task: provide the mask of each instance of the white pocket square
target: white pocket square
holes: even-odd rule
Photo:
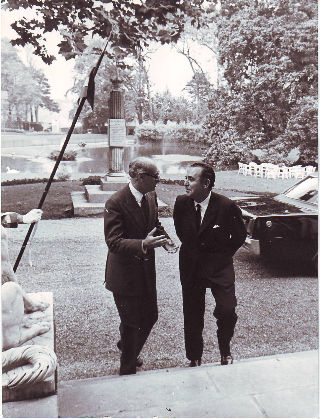
[[[213,229],[221,227],[219,225],[215,225],[214,224]]]

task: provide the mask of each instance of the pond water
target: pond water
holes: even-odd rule
[[[22,178],[38,178],[49,177],[56,162],[48,158],[50,152],[61,148],[63,138],[59,136],[50,136],[41,139],[35,135],[26,141],[25,137],[14,136],[2,138],[1,175],[3,181]],[[152,157],[155,161],[162,177],[171,178],[183,178],[185,174],[185,168],[190,162],[200,160],[204,150],[197,146],[185,146],[170,142],[138,144],[131,140],[124,150],[124,166],[127,173],[129,163],[132,159],[138,156]],[[107,173],[109,148],[105,145],[106,141],[101,141],[102,137],[72,136],[66,151],[74,150],[77,154],[76,161],[61,161],[56,176],[69,175],[73,179],[95,175],[103,176]]]

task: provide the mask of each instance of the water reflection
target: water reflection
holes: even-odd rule
[[[153,157],[159,168],[160,174],[165,177],[171,175],[179,176],[184,176],[186,166],[192,161],[196,161],[201,159],[202,151],[198,148],[189,148],[184,151],[180,144],[168,144],[164,149],[163,144],[149,144],[136,144],[124,148],[124,165],[125,171],[128,171],[129,162],[134,158],[138,156]],[[75,161],[62,161],[59,166],[56,176],[68,174],[71,178],[77,178],[92,175],[102,175],[107,174],[109,153],[109,148],[105,146],[91,144],[82,148],[76,147],[77,157]],[[29,177],[48,177],[51,173],[54,166],[55,162],[47,157],[52,149],[51,145],[51,150],[35,156],[7,154],[1,157],[2,180]]]

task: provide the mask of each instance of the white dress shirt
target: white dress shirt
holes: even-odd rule
[[[201,222],[202,222],[206,211],[209,203],[209,201],[211,197],[211,192],[210,192],[206,199],[201,202],[198,202],[194,201],[195,207],[199,204],[201,208]]]
[[[128,185],[130,190],[137,202],[140,207],[141,207],[141,201],[143,197],[143,194],[135,188],[134,187],[130,181]]]

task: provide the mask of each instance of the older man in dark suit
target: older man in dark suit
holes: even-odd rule
[[[205,299],[206,288],[210,289],[216,303],[214,314],[217,320],[217,334],[222,366],[233,362],[230,350],[230,342],[233,335],[237,317],[235,310],[237,303],[235,292],[235,277],[232,257],[245,241],[246,231],[242,218],[240,209],[229,199],[211,191],[215,181],[215,174],[213,169],[210,165],[200,162],[196,162],[189,167],[185,182],[186,194],[177,197],[174,208],[174,221],[177,234],[182,243],[179,256],[180,274],[183,296],[184,328],[186,355],[190,362],[190,366],[201,365],[201,359],[203,351],[203,342],[202,333],[204,325]]]
[[[159,179],[159,174],[156,166],[150,158],[140,157],[131,162],[129,166],[129,174],[131,179],[129,184],[108,199],[105,206],[104,225],[105,239],[109,249],[107,258],[105,284],[107,289],[113,292],[114,300],[121,320],[120,329],[121,338],[117,346],[121,350],[120,369],[120,375],[136,373],[136,367],[141,366],[142,362],[138,356],[150,332],[158,317],[156,285],[155,258],[154,248],[165,245],[169,241],[164,229],[159,236],[161,225],[158,219],[158,209],[155,188]]]

